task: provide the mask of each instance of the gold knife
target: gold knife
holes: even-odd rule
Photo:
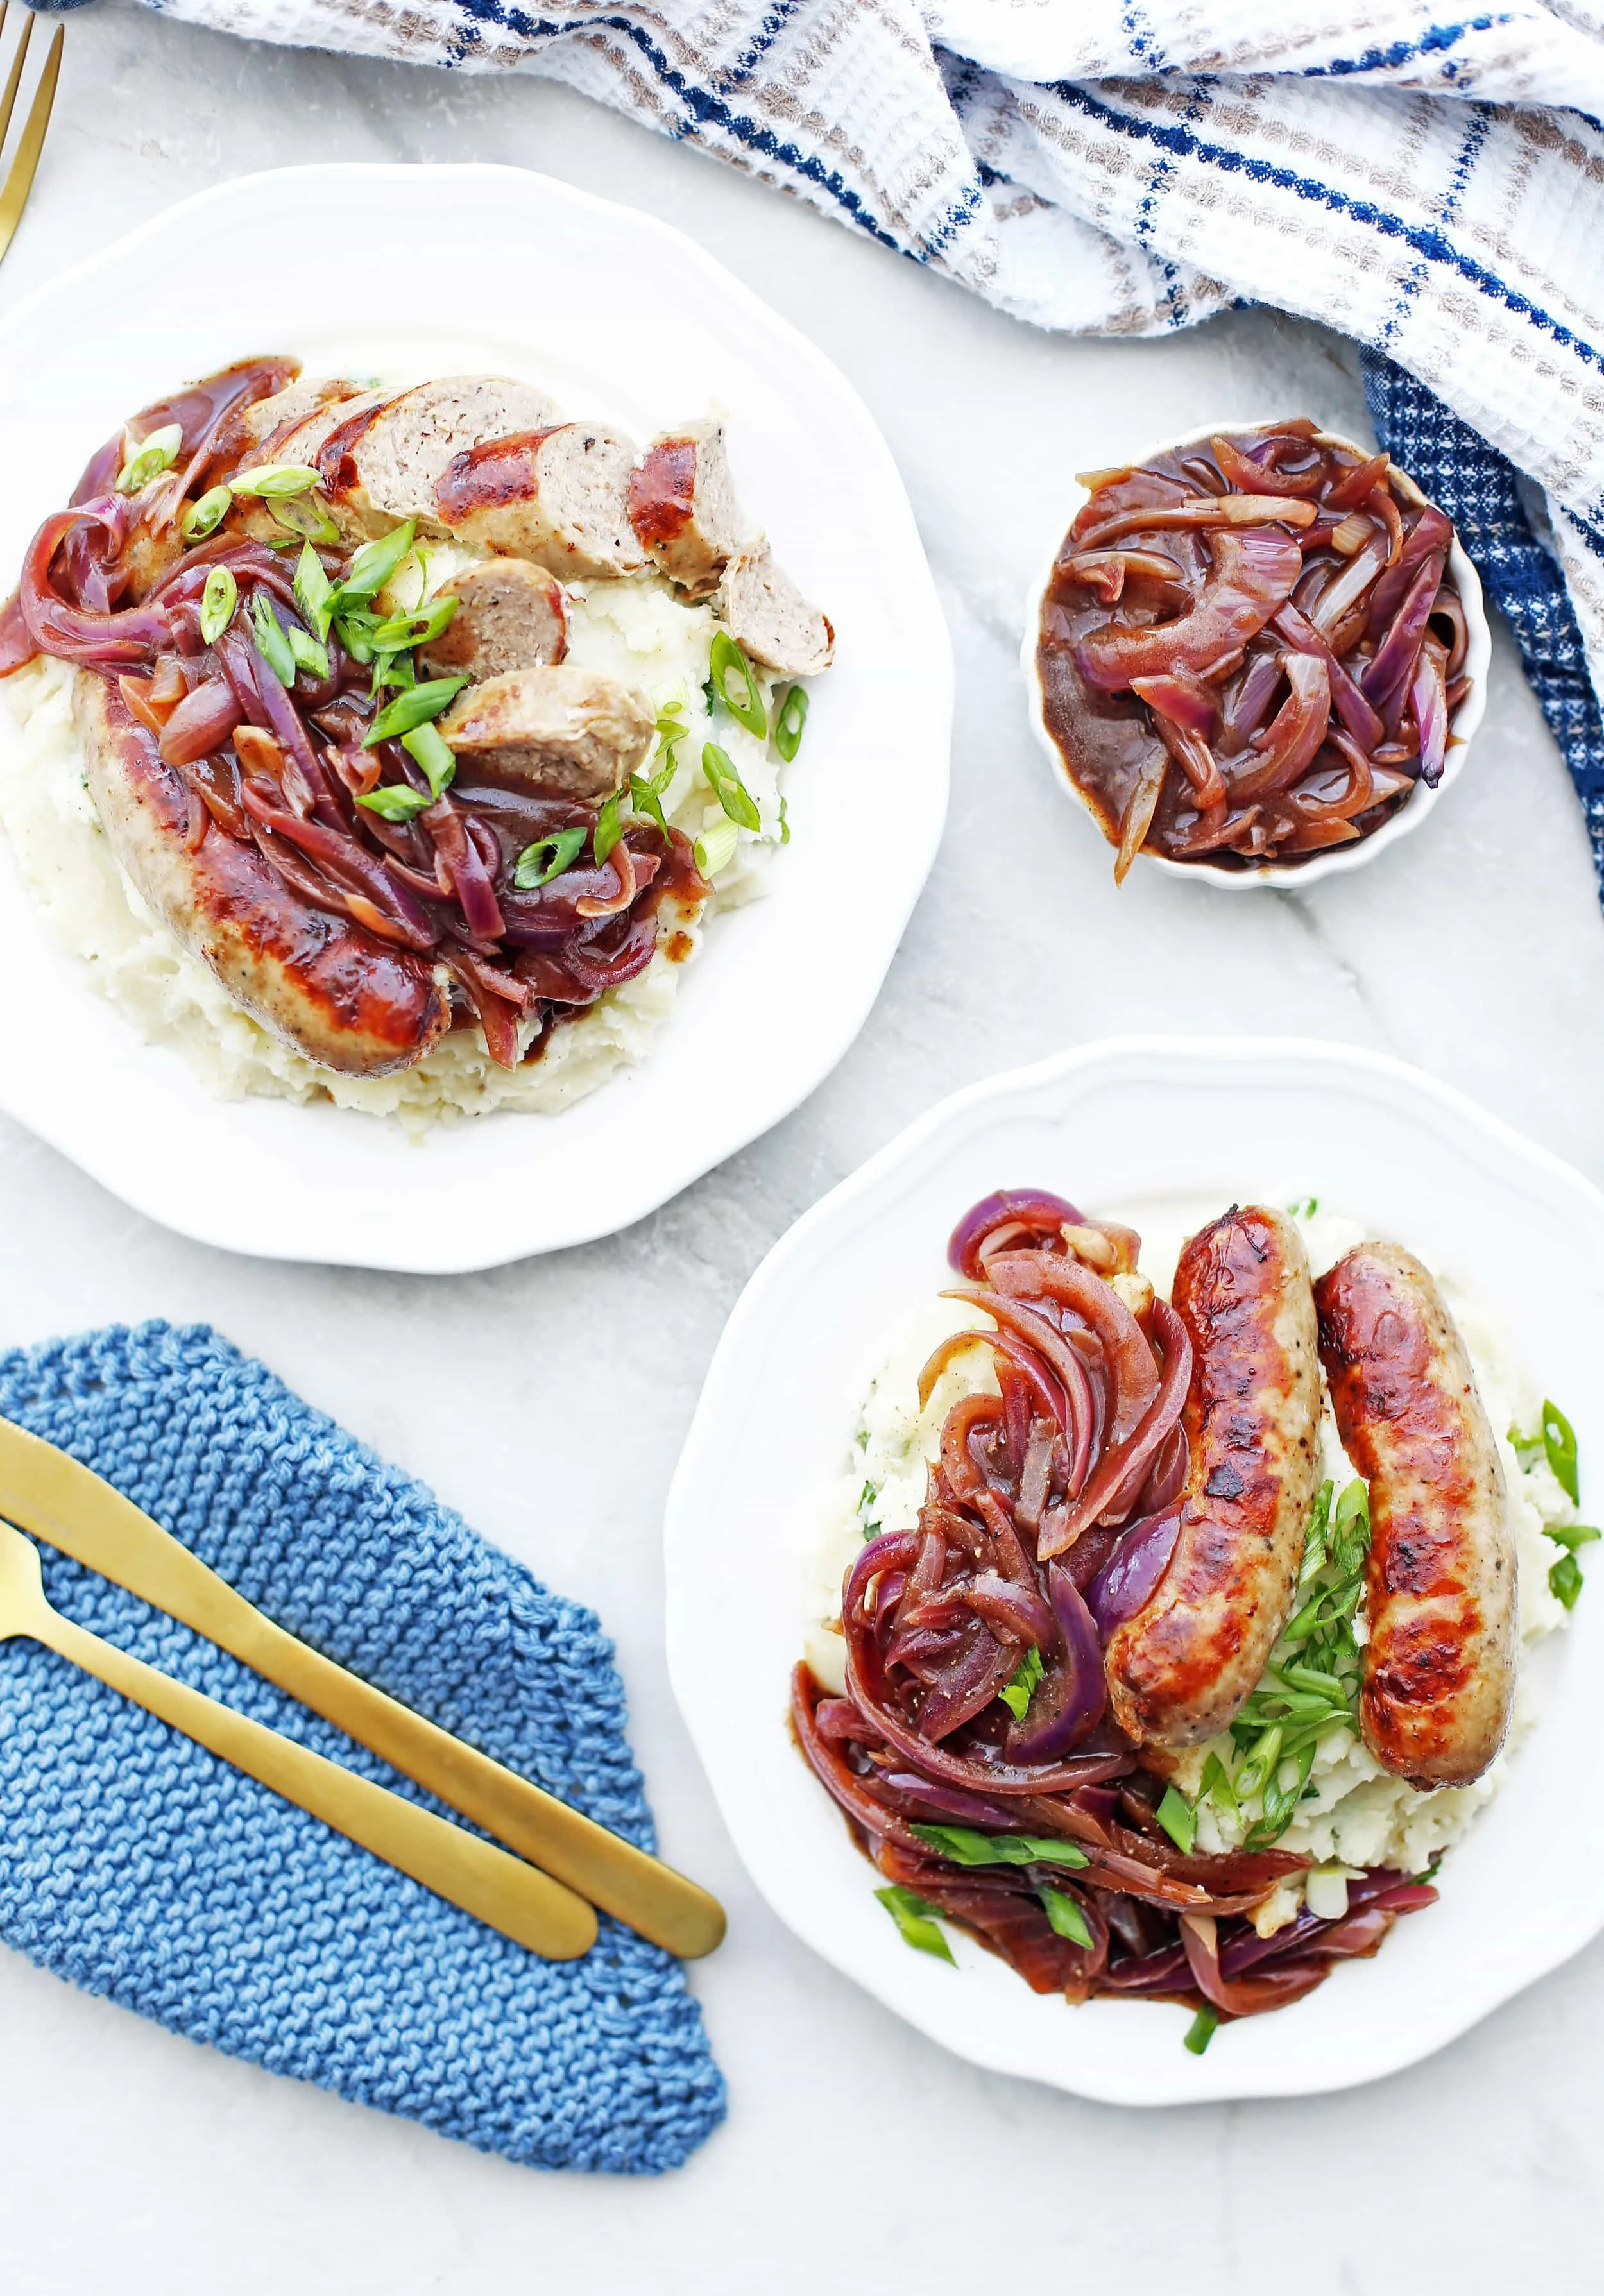
[[[647,1939],[682,1958],[699,1957],[715,1949],[725,1934],[725,1915],[717,1900],[692,1882],[363,1681],[273,1622],[105,1480],[54,1447],[0,1417],[0,1514],[208,1637],[529,1859]]]

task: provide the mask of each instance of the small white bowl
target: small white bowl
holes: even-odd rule
[[[1294,884],[1300,886],[1358,868],[1421,824],[1460,773],[1470,741],[1483,717],[1492,641],[1479,578],[1455,532],[1447,563],[1465,614],[1468,639],[1465,669],[1471,685],[1450,718],[1449,744],[1443,776],[1435,791],[1421,782],[1380,827],[1369,835],[1299,863],[1265,863],[1251,868],[1231,869],[1208,861],[1185,862],[1142,849],[1137,858],[1168,873],[1191,880],[1204,879],[1231,891]],[[1038,656],[1042,605],[1062,543],[1062,532],[1031,595],[1020,655],[1032,724],[1067,796],[1088,810],[1101,837],[1104,828],[1071,775],[1046,726]],[[1165,453],[1264,427],[1275,418],[1217,422],[1149,447],[1129,459],[1132,467]],[[1363,456],[1372,451],[1335,433],[1316,432],[1317,442]],[[1076,486],[1067,508],[1064,533],[1090,496],[1087,490]],[[1393,465],[1406,493],[1422,504],[1428,499],[1411,479]]]

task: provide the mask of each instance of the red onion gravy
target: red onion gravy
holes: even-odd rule
[[[1042,602],[1037,652],[1045,725],[1070,779],[1117,850],[1115,876],[1122,881],[1139,850],[1237,870],[1290,865],[1370,834],[1443,773],[1450,714],[1467,692],[1465,613],[1446,566],[1452,527],[1381,455],[1367,458],[1301,419],[1172,448],[1135,467],[1091,475],[1089,497],[1065,537]]]

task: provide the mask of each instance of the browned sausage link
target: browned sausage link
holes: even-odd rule
[[[629,480],[629,509],[631,521],[640,540],[655,557],[665,545],[672,546],[687,533],[693,519],[699,442],[688,436],[655,440]]]
[[[317,909],[287,887],[257,849],[212,826],[194,852],[185,849],[188,807],[181,777],[161,761],[155,738],[131,716],[113,678],[81,670],[75,680],[74,711],[85,750],[89,791],[115,853],[135,884],[183,945],[206,962],[234,998],[276,1034],[322,1067],[357,1076],[379,1077],[413,1065],[438,1041],[449,1021],[448,993],[435,981],[432,960],[386,945],[356,923]]]
[[[1114,1631],[1106,1655],[1113,1710],[1122,1728],[1146,1742],[1172,1746],[1199,1742],[1227,1726],[1258,1680],[1291,1606],[1316,1484],[1320,1398],[1314,1306],[1306,1257],[1296,1224],[1272,1210],[1235,1207],[1186,1244],[1177,1268],[1172,1301],[1193,1343],[1193,1370],[1184,1415],[1190,1460],[1173,1556],[1146,1606]]]
[[[487,440],[457,454],[436,485],[441,516],[449,526],[472,512],[523,502],[533,495],[537,485],[536,458],[539,447],[559,425],[552,425],[541,430]]]
[[[1490,1764],[1506,1732],[1515,1677],[1518,1579],[1501,1465],[1463,1344],[1428,1271],[1402,1247],[1366,1242],[1342,1259],[1317,1286],[1321,1353],[1344,1448],[1369,1485],[1372,1541],[1367,1569],[1369,1639],[1365,1648],[1361,1721],[1366,1743],[1385,1768],[1422,1788],[1468,1783]]]

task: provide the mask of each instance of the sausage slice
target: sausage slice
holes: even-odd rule
[[[751,529],[737,501],[728,464],[723,424],[709,419],[662,434],[653,441],[629,481],[629,512],[637,537],[656,564],[694,598],[711,594]]]
[[[321,472],[323,455],[330,439],[343,432],[385,403],[383,392],[366,391],[317,406],[293,423],[280,426],[240,461],[237,474],[269,465],[300,464]],[[267,501],[246,496],[236,500],[234,514],[248,533],[259,539],[278,538],[284,532]],[[329,496],[325,488],[319,488],[345,540],[361,540],[366,529],[350,506]]]
[[[424,651],[421,659],[430,677],[462,673],[479,682],[507,672],[561,662],[566,650],[566,617],[561,584],[545,569],[521,560],[498,557],[465,570],[443,586],[437,597],[454,596],[459,601],[457,612],[444,632]]]
[[[415,1065],[440,1038],[449,1021],[449,1002],[428,960],[381,941],[356,924],[315,908],[285,885],[256,849],[210,827],[196,852],[185,850],[188,808],[183,782],[160,758],[155,739],[129,712],[113,679],[81,669],[74,680],[74,718],[85,751],[88,791],[118,859],[141,894],[184,946],[204,961],[234,1000],[281,1039],[323,1067],[357,1077],[380,1077]]]
[[[412,517],[428,532],[442,533],[435,491],[437,483],[457,455],[486,440],[527,432],[555,422],[560,411],[546,393],[519,381],[489,376],[463,376],[431,381],[384,399],[327,441],[319,462],[327,498],[349,511],[367,532],[377,535]]]
[[[629,515],[629,491],[636,449],[625,436],[596,424],[575,422],[487,441],[456,455],[436,487],[439,517],[454,535],[498,552],[531,560],[564,578],[598,578],[643,571],[647,562]]]
[[[1172,1747],[1199,1742],[1226,1727],[1253,1689],[1290,1611],[1317,1484],[1320,1392],[1315,1306],[1306,1254],[1296,1224],[1279,1211],[1254,1206],[1233,1209],[1187,1242],[1178,1265],[1172,1300],[1193,1347],[1193,1371],[1183,1417],[1190,1460],[1172,1560],[1145,1606],[1115,1629],[1105,1653],[1111,1702],[1119,1726],[1141,1742]]]
[[[807,601],[774,559],[766,538],[759,537],[744,547],[730,562],[720,585],[714,611],[750,659],[787,677],[807,677],[827,668],[833,657],[834,630],[827,618]]]
[[[502,674],[465,690],[440,721],[440,731],[464,766],[544,794],[597,803],[618,791],[646,757],[654,733],[654,714],[643,697],[614,678],[572,664]]]
[[[1509,1726],[1517,1659],[1517,1567],[1501,1464],[1463,1343],[1428,1270],[1402,1247],[1368,1242],[1344,1257],[1316,1287],[1321,1352],[1343,1445],[1369,1487],[1372,1541],[1367,1565],[1369,1638],[1365,1649],[1360,1718],[1366,1744],[1386,1769],[1421,1788],[1467,1784],[1491,1764]]]

